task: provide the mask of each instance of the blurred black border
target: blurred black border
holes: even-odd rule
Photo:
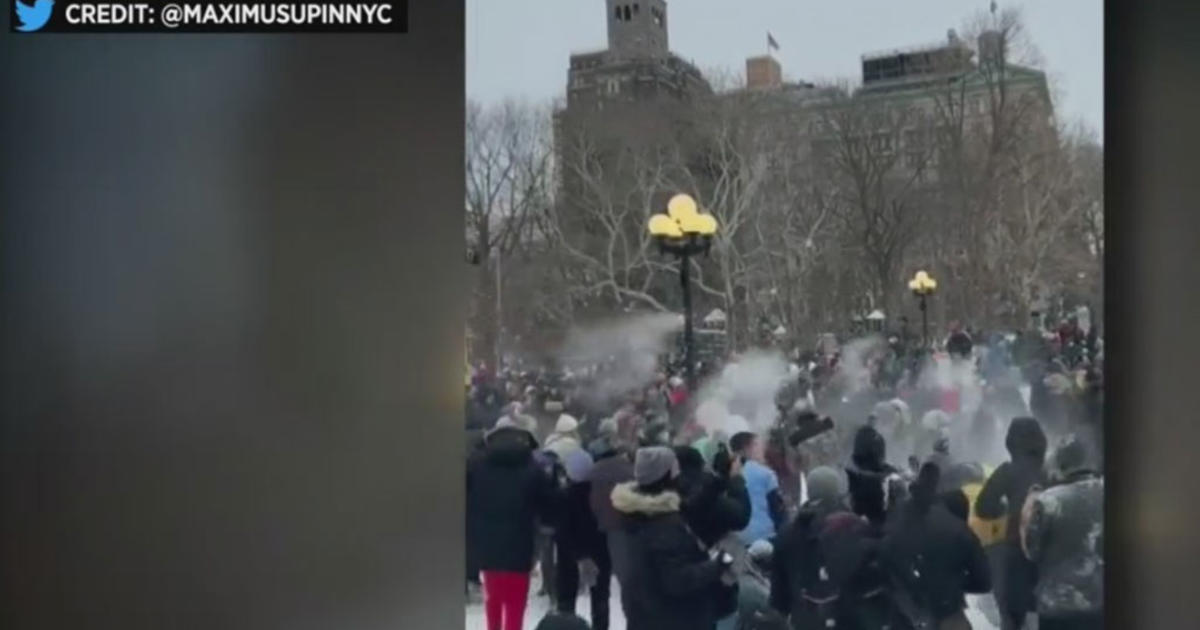
[[[1196,279],[1200,246],[1200,219],[1196,210],[1200,189],[1195,150],[1199,136],[1196,112],[1200,110],[1200,39],[1196,35],[1200,12],[1194,2],[1128,2],[1108,0],[1105,19],[1106,293],[1106,612],[1108,628],[1194,628],[1198,596],[1195,563],[1199,546],[1194,526],[1200,516],[1200,480],[1196,476],[1200,425],[1197,421],[1195,361],[1200,352],[1195,325],[1200,312]]]
[[[463,260],[464,1],[411,2],[409,33],[396,35],[21,35],[0,31],[0,354],[0,626],[8,630],[75,628],[357,630],[462,628],[464,603],[462,381],[467,274]]]

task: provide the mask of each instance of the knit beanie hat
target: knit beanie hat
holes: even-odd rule
[[[563,467],[569,480],[576,483],[588,481],[593,464],[593,459],[587,452],[582,449],[574,449],[566,452],[562,460]]]
[[[634,471],[635,480],[639,486],[649,486],[667,477],[673,470],[677,462],[675,454],[671,448],[660,446],[652,446],[638,449],[635,456]]]
[[[678,446],[673,449],[682,471],[700,471],[704,469],[706,462],[703,455],[699,450],[691,446]]]
[[[555,426],[554,432],[561,434],[571,433],[576,431],[578,427],[578,420],[567,414],[561,414],[558,419]]]
[[[813,500],[826,501],[836,500],[843,494],[841,475],[833,468],[826,466],[820,466],[810,471],[805,478],[809,497]]]
[[[1079,439],[1072,439],[1057,450],[1054,460],[1055,465],[1059,472],[1068,474],[1085,467],[1088,459],[1088,454],[1086,446]]]

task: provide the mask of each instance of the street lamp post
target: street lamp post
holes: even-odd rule
[[[695,201],[690,195],[678,194],[669,201],[667,214],[656,214],[650,218],[648,228],[662,252],[670,254],[677,258],[680,264],[680,281],[683,294],[684,320],[684,341],[685,379],[689,390],[695,390],[695,365],[690,282],[690,260],[692,256],[708,252],[717,227],[716,219],[708,214],[699,212]]]
[[[928,321],[927,314],[927,299],[937,290],[937,282],[926,271],[920,270],[909,282],[909,288],[919,300],[919,306],[922,316],[923,344],[925,348],[929,347]]]

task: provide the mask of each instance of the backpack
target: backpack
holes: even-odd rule
[[[938,622],[930,612],[922,594],[929,592],[925,584],[925,559],[923,554],[918,554],[910,561],[909,566],[901,568],[901,576],[892,575],[893,582],[891,592],[893,602],[897,610],[908,622],[912,630],[936,630]]]
[[[809,531],[816,533],[815,539],[806,538],[807,556],[813,558],[816,572],[801,577],[802,596],[823,627],[832,628],[836,625],[843,589],[853,579],[865,560],[864,536],[868,526],[864,520],[853,513],[841,511],[827,514],[809,525]]]

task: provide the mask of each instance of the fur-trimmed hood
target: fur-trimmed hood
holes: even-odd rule
[[[681,503],[679,494],[670,490],[651,495],[639,492],[635,482],[627,482],[616,485],[611,494],[612,505],[619,512],[629,515],[639,514],[648,516],[652,516],[679,512]]]

